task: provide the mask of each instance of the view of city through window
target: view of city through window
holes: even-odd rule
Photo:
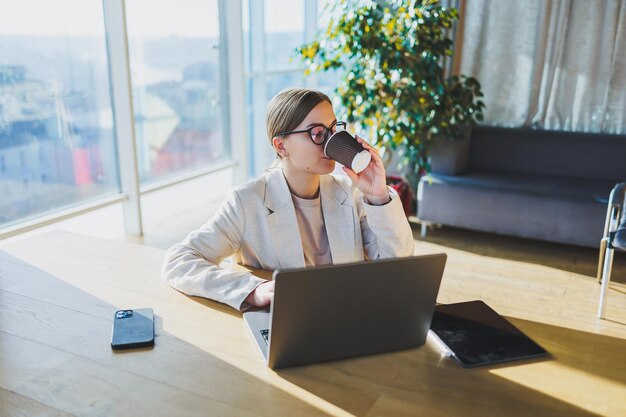
[[[108,72],[105,34],[102,5],[99,1],[65,0],[53,3],[31,1],[5,2],[0,18],[0,226],[78,202],[116,193],[119,189]],[[71,14],[65,13],[66,7],[75,11]],[[80,22],[76,22],[76,16],[81,16]]]
[[[219,10],[217,0],[187,0],[173,2],[169,0],[135,0],[126,2],[129,49],[140,178],[144,182],[204,166],[224,158],[228,154],[224,143],[220,72]]]
[[[102,1],[64,0],[52,3],[31,0],[22,2],[7,2],[0,17],[0,227],[35,216],[119,192],[118,166]],[[224,140],[221,98],[219,16],[217,0],[151,1],[136,0],[126,3],[127,26],[139,172],[141,182],[147,182],[209,165],[228,156]]]

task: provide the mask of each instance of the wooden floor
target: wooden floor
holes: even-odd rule
[[[616,254],[608,299],[606,320],[597,320],[595,316],[600,287],[596,279],[598,252],[593,249],[490,234],[447,227],[430,230],[425,240],[419,237],[419,226],[413,223],[416,242],[416,253],[446,252],[449,256],[438,302],[447,303],[482,299],[503,315],[602,334],[626,338],[626,257],[624,253]]]

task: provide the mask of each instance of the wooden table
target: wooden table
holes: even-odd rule
[[[133,244],[99,239],[65,232],[53,232],[0,245],[0,345],[0,416],[20,415],[151,416],[326,416],[539,416],[626,415],[626,343],[624,339],[511,317],[511,321],[552,353],[552,359],[467,370],[441,355],[429,343],[417,349],[274,371],[265,366],[242,321],[241,314],[224,305],[177,292],[159,279],[163,251]],[[113,312],[119,308],[154,308],[157,334],[154,348],[119,353],[112,351],[109,344]]]

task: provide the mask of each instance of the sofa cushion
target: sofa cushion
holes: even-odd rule
[[[469,170],[481,170],[516,173],[520,173],[603,180],[609,180],[614,183],[626,180],[626,135],[617,135],[523,129],[516,129],[482,126],[477,126],[472,130]]]
[[[603,204],[607,204],[609,195],[616,182],[611,181],[563,177],[559,176],[548,176],[532,174],[506,173],[489,171],[471,171],[465,175],[453,175],[431,174],[422,179],[422,181],[438,183],[443,183],[454,186],[460,186],[472,188],[484,188],[496,191],[504,191],[518,193],[542,195],[573,200],[594,201]]]

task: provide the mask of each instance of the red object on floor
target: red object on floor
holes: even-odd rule
[[[404,177],[393,175],[387,175],[386,180],[387,184],[393,188],[397,191],[402,203],[405,213],[407,217],[412,214],[411,211],[412,195],[409,183],[408,183]]]

